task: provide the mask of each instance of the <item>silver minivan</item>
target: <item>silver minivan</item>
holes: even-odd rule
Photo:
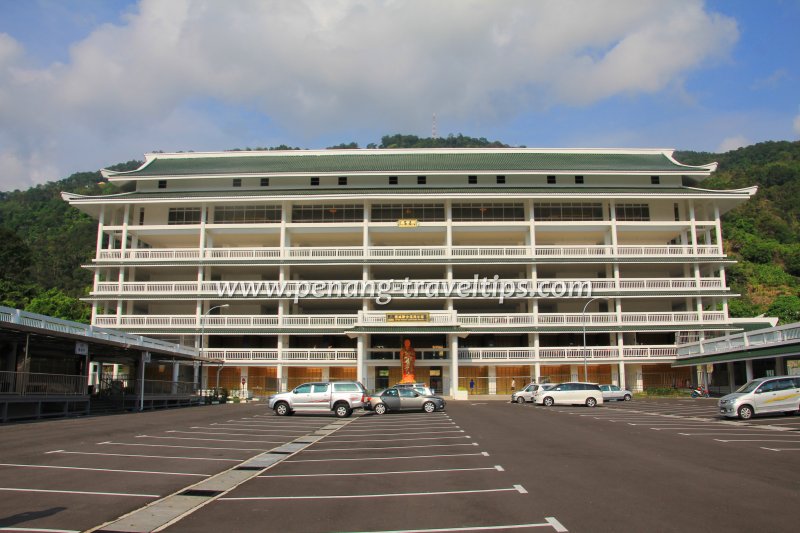
[[[526,402],[534,402],[534,395],[537,390],[541,388],[546,390],[555,386],[555,384],[541,384],[531,383],[519,391],[514,392],[511,396],[511,402],[522,404]]]
[[[719,401],[719,413],[725,417],[738,417],[745,420],[756,414],[779,413],[793,414],[800,410],[800,376],[776,376],[756,379],[750,381],[741,387],[735,392],[722,397]]]
[[[603,396],[599,386],[595,383],[579,382],[568,382],[558,384],[553,388],[546,390],[538,389],[534,395],[534,402],[538,405],[543,405],[549,407],[556,404],[561,404],[572,405],[579,404],[594,407],[599,404],[603,404]]]

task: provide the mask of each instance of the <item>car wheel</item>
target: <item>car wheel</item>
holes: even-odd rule
[[[279,402],[274,408],[274,411],[276,415],[281,416],[285,416],[289,414],[291,412],[287,403],[283,402]]]
[[[346,404],[342,403],[338,404],[334,407],[334,414],[339,418],[345,418],[350,416],[352,412],[351,408]]]
[[[373,410],[378,415],[382,415],[386,413],[387,409],[385,405],[385,404],[380,403],[376,405],[375,406]]]
[[[433,413],[436,409],[435,405],[434,403],[429,401],[430,402],[425,402],[423,406],[423,410],[427,413]]]
[[[543,400],[543,405],[550,407],[554,404],[554,402],[553,398],[549,397],[545,397]]]
[[[516,403],[520,404],[524,404],[525,402],[525,398],[521,396],[516,399]]]
[[[591,397],[590,397],[586,399],[585,405],[588,407],[595,407],[597,403],[597,401],[595,398]]]
[[[631,401],[632,399],[631,395],[626,393],[623,399],[625,401]]]
[[[751,406],[747,405],[742,405],[738,410],[738,415],[740,419],[745,420],[752,418],[753,414],[753,410]]]

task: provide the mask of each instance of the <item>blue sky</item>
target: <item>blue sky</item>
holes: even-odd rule
[[[363,146],[393,132],[430,136],[432,115],[436,113],[439,134],[460,133],[534,147],[668,147],[719,152],[766,140],[796,140],[800,135],[800,1],[605,0],[580,1],[374,0],[298,0],[290,3],[256,0],[26,1],[0,0],[0,190],[19,188],[136,158],[150,150],[213,150],[283,144],[315,149],[353,140]]]

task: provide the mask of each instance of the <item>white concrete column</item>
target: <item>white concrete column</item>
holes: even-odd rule
[[[177,361],[172,361],[172,383],[171,390],[173,395],[177,394],[180,365]]]
[[[364,383],[366,375],[366,357],[365,340],[363,335],[358,335],[357,340],[357,380],[363,384],[369,389],[374,388],[374,383],[370,384]]]
[[[490,365],[488,368],[488,393],[491,395],[497,395],[497,385],[496,378],[497,380],[496,370],[496,366]]]
[[[690,242],[692,249],[692,255],[696,256],[698,252],[697,247],[697,235],[696,214],[695,209],[694,200],[689,200],[689,209],[690,231]]]
[[[745,362],[746,378],[747,381],[750,381],[754,379],[753,372],[753,361],[751,360],[746,360]]]
[[[286,392],[288,389],[288,367],[282,364],[278,364],[280,365],[276,365],[276,374],[278,381],[278,390],[281,392]]]
[[[625,371],[625,381],[626,387],[630,390],[640,392],[643,390],[642,364],[626,364]]]
[[[787,371],[785,368],[785,358],[782,356],[775,358],[775,369],[776,375],[784,375]]]
[[[626,388],[626,363],[623,361],[619,361],[618,366],[618,370],[617,370],[619,382],[618,384],[622,389]]]
[[[321,381],[325,382],[330,380],[330,367],[322,367],[321,370]]]
[[[579,369],[578,365],[570,365],[570,381],[579,381]]]
[[[530,381],[538,383],[539,379],[540,371],[540,363],[537,362],[532,365],[530,365]]]
[[[732,393],[737,387],[735,381],[734,363],[729,362],[725,365],[728,377],[728,383]],[[751,374],[752,372],[752,366],[751,368]],[[747,380],[752,379],[751,377]]]
[[[612,384],[619,385],[619,368],[612,364],[611,367],[611,382]]]
[[[458,386],[458,378],[459,374],[458,365],[458,336],[454,334],[450,334],[449,337],[451,363],[450,366],[450,396],[454,398],[457,396]]]

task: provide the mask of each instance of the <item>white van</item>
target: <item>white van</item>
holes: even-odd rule
[[[722,397],[719,401],[719,410],[721,415],[725,417],[737,417],[744,420],[749,419],[755,414],[778,413],[794,414],[800,410],[800,376],[776,376],[760,378],[750,381],[741,387],[735,392]]]
[[[557,404],[578,405],[585,405],[589,407],[594,407],[599,404],[603,404],[603,398],[601,390],[598,384],[582,382],[567,382],[556,385],[548,390],[538,389],[534,395],[534,402],[539,405],[550,406]]]

